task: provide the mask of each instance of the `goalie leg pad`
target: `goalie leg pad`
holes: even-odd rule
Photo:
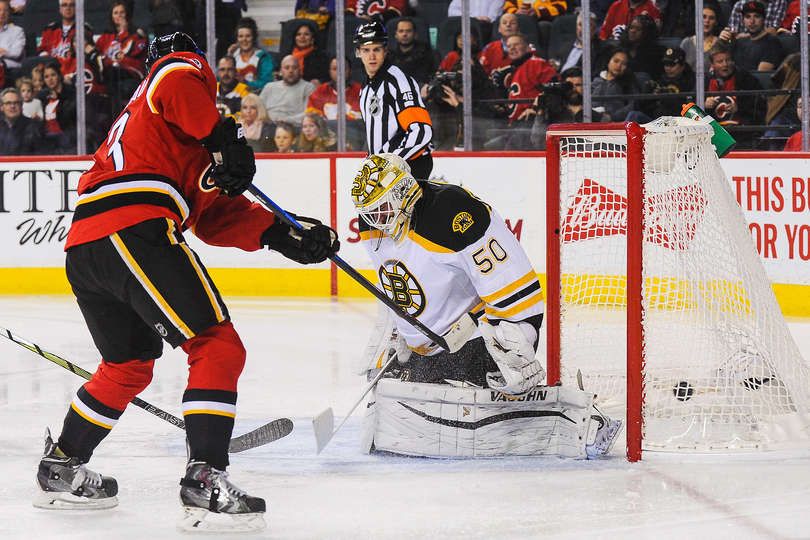
[[[393,314],[387,306],[379,303],[378,316],[363,355],[360,361],[358,374],[365,374],[368,381],[372,380],[386,363],[392,353],[396,355],[399,364],[407,363],[412,353],[396,328]]]
[[[429,457],[476,457],[550,455],[577,458],[586,458],[585,446],[594,395],[574,388],[538,386],[517,400],[492,389],[462,388],[440,384],[402,382],[394,379],[382,379],[377,386],[374,405],[367,416],[366,433],[373,433],[373,444],[377,450],[406,455]]]

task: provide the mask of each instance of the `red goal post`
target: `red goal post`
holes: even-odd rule
[[[628,253],[627,258],[627,303],[640,309],[627,309],[627,413],[625,426],[627,437],[627,456],[630,461],[638,461],[641,457],[642,363],[641,339],[643,331],[640,314],[641,294],[641,232],[643,224],[643,215],[641,202],[643,198],[642,150],[641,141],[644,131],[638,124],[602,123],[586,124],[559,124],[551,126],[547,134],[547,244],[547,315],[546,320],[547,342],[547,363],[548,385],[557,384],[560,380],[560,204],[552,204],[560,199],[560,139],[564,136],[594,132],[606,135],[626,136],[628,141],[626,158],[628,183],[627,214]]]
[[[547,312],[546,316],[548,384],[571,383],[575,371],[583,369],[586,390],[596,392],[598,400],[622,407],[626,412],[627,458],[631,461],[641,460],[642,448],[664,451],[693,452],[768,450],[807,440],[810,412],[810,370],[799,354],[781,314],[742,216],[711,144],[710,127],[685,119],[663,118],[649,124],[552,124],[547,133]]]

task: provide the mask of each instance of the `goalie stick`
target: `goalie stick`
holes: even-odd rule
[[[328,408],[317,415],[312,420],[318,455],[325,448],[334,436],[341,428],[370,391],[374,388],[389,367],[397,357],[395,352],[393,353],[366,387],[360,396],[344,417],[340,424],[335,429],[334,424],[334,416],[332,408]]]
[[[370,391],[374,388],[388,368],[397,357],[393,349],[388,358],[375,377],[371,380],[358,399],[346,414],[340,424],[335,429],[333,411],[331,407],[321,412],[312,419],[318,455],[326,447],[333,437],[341,428]],[[445,335],[453,335],[455,339],[461,340],[462,345],[468,340],[477,326],[477,322],[484,312],[482,311],[476,314],[466,313],[454,323]],[[379,358],[383,355],[374,355]]]
[[[279,418],[249,432],[230,440],[229,453],[236,453],[267,444],[291,434],[294,425],[289,418]],[[0,327],[0,331],[4,337],[55,364],[87,380],[91,378],[92,374],[86,370],[59,356],[43,349],[39,345],[14,334],[8,329]],[[151,414],[185,431],[185,421],[135,396],[131,403]]]
[[[416,318],[402,309],[392,300],[337,254],[328,256],[336,265],[388,307],[398,316],[413,326],[436,344],[449,352],[457,352],[466,342],[469,336],[468,332],[471,323],[474,330],[476,324],[472,319],[467,320],[463,317],[452,326],[444,335],[440,336]],[[302,225],[292,216],[254,185],[250,185],[247,190],[270,210],[289,225],[299,231],[302,230]]]

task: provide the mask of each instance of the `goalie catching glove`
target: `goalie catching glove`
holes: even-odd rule
[[[534,344],[537,339],[537,332],[533,326],[527,323],[515,323],[507,321],[502,321],[496,326],[483,322],[478,325],[488,351],[499,368],[500,372],[487,372],[487,381],[490,388],[511,395],[522,395],[543,382],[545,371],[535,356],[535,349]]]
[[[210,176],[214,184],[230,197],[240,196],[251,184],[256,171],[255,158],[252,148],[247,144],[242,127],[235,122],[233,118],[229,117],[218,123],[209,136],[200,142],[211,154],[213,166]]]
[[[302,264],[310,264],[322,262],[339,250],[340,244],[335,231],[314,218],[292,216],[302,225],[303,230],[297,230],[278,219],[262,234],[261,243],[271,249],[279,252],[288,258]]]

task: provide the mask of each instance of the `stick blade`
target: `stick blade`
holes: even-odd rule
[[[282,438],[288,435],[293,431],[294,425],[290,419],[286,418],[281,418],[272,421],[240,436],[231,439],[229,446],[229,453],[238,453],[253,448],[264,445]]]
[[[334,417],[332,409],[328,408],[317,415],[312,419],[314,433],[316,440],[317,453],[320,454],[323,449],[327,446],[334,434]]]

